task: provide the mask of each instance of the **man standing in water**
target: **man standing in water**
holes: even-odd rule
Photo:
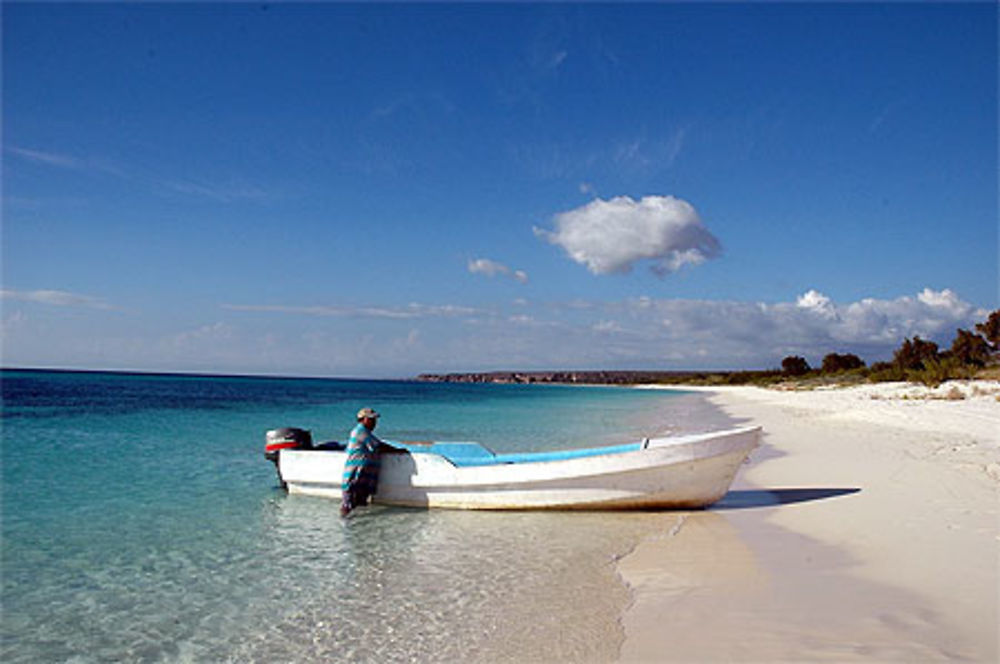
[[[351,432],[347,448],[347,454],[342,481],[342,504],[340,510],[341,516],[347,516],[355,507],[366,504],[368,500],[376,491],[380,466],[379,448],[385,445],[373,434],[379,414],[371,408],[363,408],[357,414],[358,423]]]

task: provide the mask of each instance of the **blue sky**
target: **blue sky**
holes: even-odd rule
[[[918,334],[945,342],[998,307],[997,129],[997,10],[995,4],[645,4],[641,5],[3,4],[3,364],[25,366],[403,377],[420,371],[573,368],[766,368],[795,352],[816,363],[829,351],[856,352],[869,361],[887,358],[903,337]]]

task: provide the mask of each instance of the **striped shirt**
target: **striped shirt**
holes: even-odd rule
[[[380,459],[377,451],[381,441],[360,422],[351,432],[347,448],[347,455],[342,480],[342,491],[346,494],[350,491],[358,496],[359,500],[357,504],[363,503],[367,497],[375,493],[380,466]]]

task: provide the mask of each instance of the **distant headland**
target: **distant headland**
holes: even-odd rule
[[[581,370],[576,371],[504,371],[436,374],[426,373],[417,376],[417,380],[425,382],[454,383],[528,384],[535,383],[618,385],[653,384],[688,384],[729,382],[735,379],[745,383],[753,377],[759,378],[770,374],[780,375],[781,371],[749,372],[705,372],[683,371],[627,370]]]

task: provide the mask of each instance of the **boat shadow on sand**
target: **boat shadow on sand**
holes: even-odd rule
[[[766,507],[827,499],[848,495],[860,492],[861,488],[785,488],[777,489],[731,490],[719,501],[707,508],[712,511],[734,510]]]

